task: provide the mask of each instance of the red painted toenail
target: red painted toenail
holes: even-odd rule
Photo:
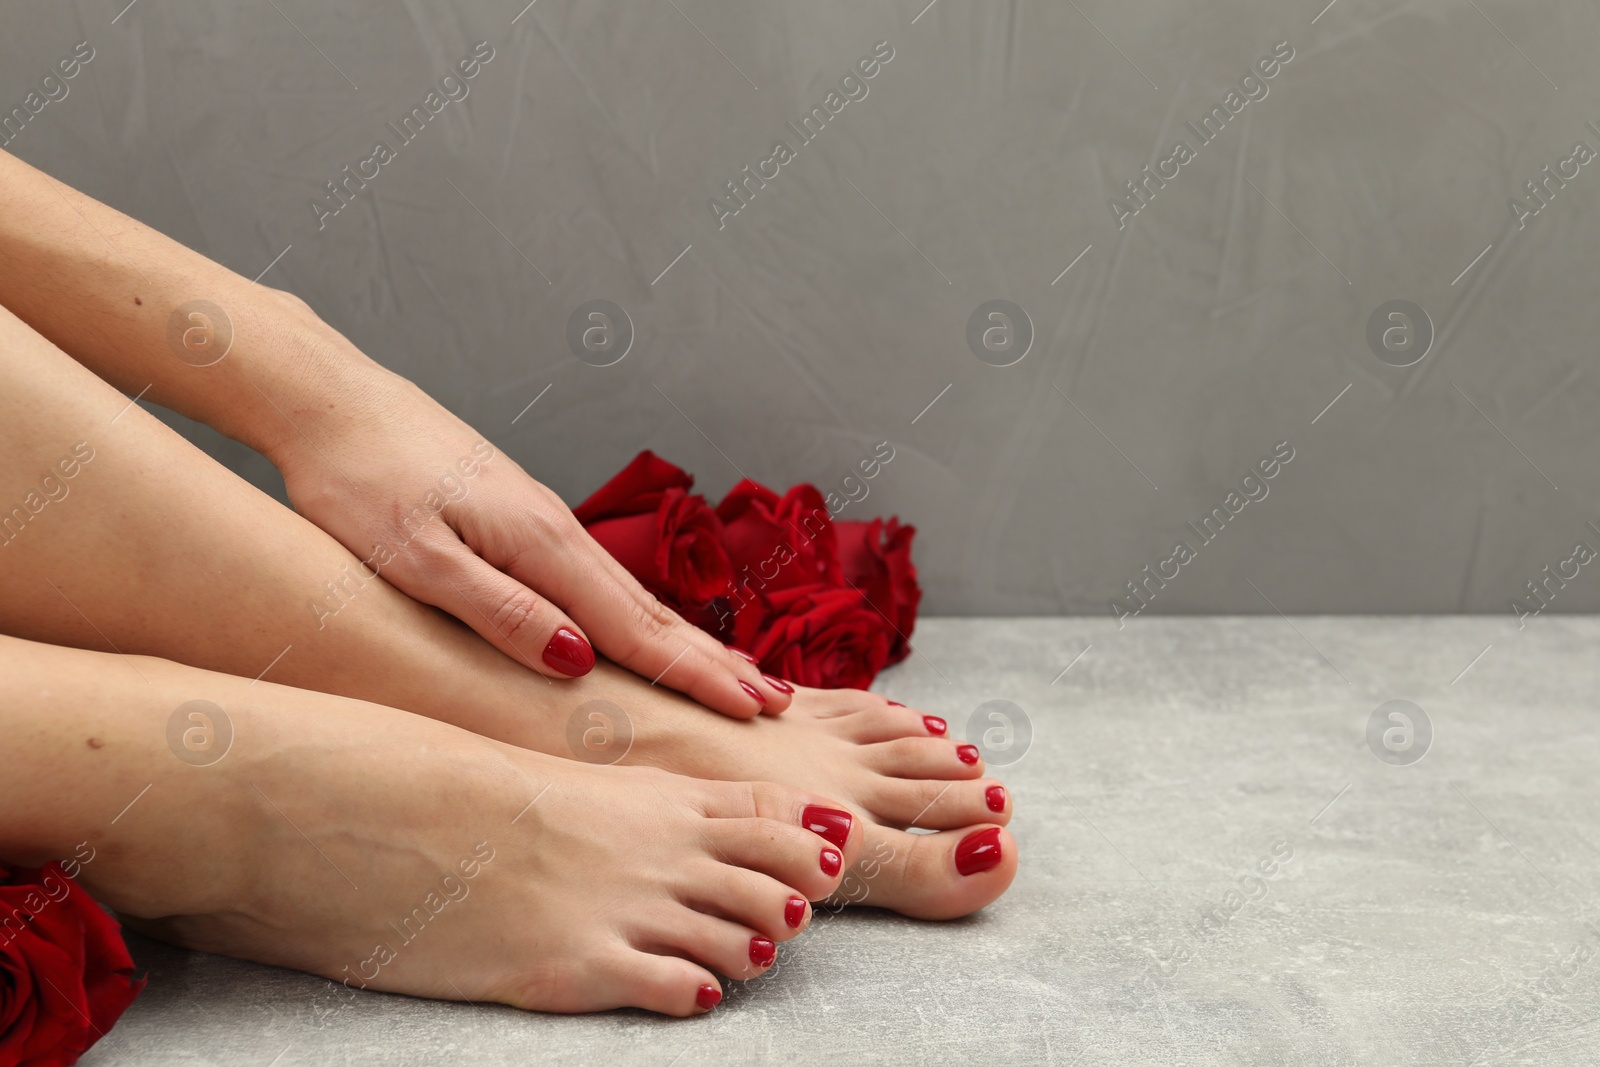
[[[987,788],[985,793],[987,806],[993,812],[999,813],[1004,811],[1007,797],[1005,789],[1001,786],[996,785]]]
[[[740,679],[739,685],[745,692],[759,703],[762,707],[766,707],[767,703],[766,697],[748,683]]]
[[[808,830],[819,835],[840,848],[846,847],[853,823],[853,816],[848,812],[815,805],[806,806],[802,814],[802,825]]]
[[[734,654],[742,658],[753,665],[759,663],[754,656],[744,650],[730,646],[728,646],[728,650]]]
[[[821,852],[819,861],[822,872],[830,878],[838,874],[842,866],[842,857],[839,852],[831,848],[823,848]]]
[[[944,719],[934,716],[924,716],[923,719],[925,726],[929,733],[936,736],[943,736],[947,733],[948,727]]]
[[[903,707],[907,706],[897,701],[889,700],[887,702],[888,706]]]
[[[722,991],[716,986],[708,984],[700,986],[696,995],[696,1003],[701,1009],[709,1011],[717,1006],[722,998]]]
[[[794,691],[794,687],[785,681],[763,673],[762,678],[767,684],[781,692],[787,694],[792,694]]]
[[[751,937],[749,951],[750,958],[755,967],[766,968],[774,962],[776,955],[776,947],[773,941],[760,937]]]
[[[785,906],[784,916],[786,924],[791,928],[798,929],[806,917],[807,901],[803,898],[796,896],[788,899]]]
[[[543,661],[553,669],[569,676],[576,677],[587,674],[594,666],[595,656],[591,645],[581,636],[565,627],[558,629],[542,653]]]
[[[977,747],[973,745],[967,744],[958,746],[957,751],[958,758],[964,763],[970,765],[975,765],[979,759],[979,751]]]
[[[968,876],[990,870],[997,866],[1002,860],[1002,851],[999,827],[990,827],[970,834],[958,844],[955,851],[955,865],[961,875]]]

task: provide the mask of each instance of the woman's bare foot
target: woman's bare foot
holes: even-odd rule
[[[862,831],[827,799],[774,785],[701,781],[646,768],[595,767],[520,750],[414,715],[366,703],[199,671],[160,660],[68,650],[0,637],[0,666],[9,680],[0,715],[18,745],[16,773],[0,785],[0,856],[25,863],[73,853],[81,839],[92,849],[79,880],[141,930],[184,945],[318,973],[348,986],[565,1012],[635,1006],[681,1017],[709,1010],[722,998],[717,974],[740,980],[760,974],[810,919],[808,900],[829,896],[861,849]],[[111,826],[104,813],[127,805]]]
[[[943,919],[969,914],[993,901],[1008,888],[1016,872],[1017,845],[1004,827],[1013,813],[1009,793],[999,781],[985,777],[978,749],[950,737],[946,721],[857,690],[797,689],[791,707],[780,717],[738,721],[715,715],[670,691],[650,686],[617,667],[601,663],[589,677],[548,688],[539,712],[494,719],[496,737],[553,754],[650,766],[696,777],[727,780],[769,780],[815,791],[847,804],[867,822],[863,864],[844,894],[854,903],[888,908],[916,918]],[[584,716],[615,714],[589,701],[605,701],[627,717],[591,736],[631,737],[625,748],[574,751],[569,714],[549,716],[548,697]],[[940,832],[917,834],[901,832],[912,827]]]

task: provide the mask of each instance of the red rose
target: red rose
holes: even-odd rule
[[[838,549],[845,581],[863,593],[871,605],[885,617],[893,628],[888,664],[898,663],[909,654],[909,639],[913,631],[922,593],[917,580],[917,570],[911,559],[911,543],[915,533],[914,526],[900,524],[896,518],[876,519],[866,522],[847,521],[836,523]]]
[[[733,572],[723,544],[721,525],[702,496],[689,494],[694,478],[646,449],[573,512],[589,533],[650,591],[670,605],[681,608],[699,607],[728,590]]]
[[[746,478],[729,491],[715,511],[724,528],[724,541],[740,590],[733,594],[737,599],[746,584],[766,592],[802,585],[821,583],[834,586],[842,584],[834,526],[823,496],[813,485],[799,484],[782,496]]]
[[[888,661],[891,633],[885,620],[866,603],[864,595],[857,590],[815,585],[778,590],[763,598],[764,619],[755,640],[747,647],[758,658],[762,671],[803,685],[822,688],[866,688]]]
[[[38,1066],[75,1063],[118,1019],[145,984],[133,978],[133,962],[122,939],[119,926],[53,862],[41,869],[0,869],[0,1064]]]

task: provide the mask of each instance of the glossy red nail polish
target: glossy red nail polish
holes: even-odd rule
[[[741,649],[727,645],[729,651],[745,660],[753,665],[758,663],[757,659],[749,653]]]
[[[968,876],[990,870],[997,866],[1002,860],[1002,851],[999,827],[990,827],[968,835],[957,845],[954,856],[956,868],[961,875]]]
[[[767,700],[762,694],[747,682],[740,680],[739,685],[745,692],[759,703],[763,708],[767,706]]]
[[[804,808],[802,815],[802,825],[808,830],[817,834],[842,849],[846,845],[853,823],[853,816],[848,812],[814,805]]]
[[[957,747],[957,755],[961,762],[970,765],[975,765],[979,759],[979,750],[975,745],[965,744]]]
[[[776,955],[776,946],[773,941],[758,936],[750,938],[749,955],[752,963],[757,967],[766,968],[774,962]]]
[[[987,806],[992,812],[999,813],[1004,812],[1007,797],[1005,789],[1001,786],[995,785],[987,788],[985,792]]]
[[[769,685],[780,692],[787,694],[791,694],[795,691],[793,686],[785,681],[763,673],[762,678]]]
[[[842,868],[842,857],[841,853],[831,848],[822,848],[819,861],[822,872],[830,878],[836,876]]]
[[[924,716],[923,719],[925,726],[929,733],[936,736],[943,736],[947,733],[948,727],[944,719],[934,716]]]
[[[807,907],[807,901],[803,898],[796,896],[788,899],[785,906],[784,915],[786,924],[793,929],[798,929],[801,925],[805,918]]]
[[[699,987],[696,996],[696,1004],[704,1010],[711,1010],[719,1004],[722,998],[722,991],[716,986],[707,984]]]
[[[892,700],[888,700],[887,703],[889,706],[900,707],[907,707],[904,704],[897,701]]]
[[[543,660],[547,665],[563,674],[575,677],[587,674],[594,667],[595,655],[590,643],[573,631],[564,627],[558,629],[542,653]]]

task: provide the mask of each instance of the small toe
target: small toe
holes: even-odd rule
[[[861,744],[872,744],[906,738],[923,738],[944,736],[948,728],[944,720],[905,708],[886,706],[861,710],[828,721],[840,735]]]
[[[983,776],[983,763],[977,746],[945,739],[924,736],[904,738],[860,747],[863,764],[885,775],[904,778],[965,780]]]
[[[880,777],[872,780],[863,794],[863,805],[881,822],[902,828],[914,827],[937,830],[957,828],[985,822],[1003,825],[1009,822],[1012,812],[1011,800],[1005,787],[993,779],[966,781],[890,778]]]

